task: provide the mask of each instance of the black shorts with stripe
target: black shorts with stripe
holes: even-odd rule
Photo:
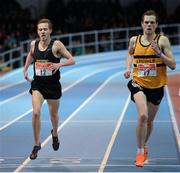
[[[134,101],[134,96],[133,98],[134,94],[135,94],[140,91],[142,91],[145,95],[147,99],[147,101],[153,103],[155,105],[159,105],[164,95],[164,86],[162,87],[153,89],[145,88],[141,86],[132,80],[130,80],[127,85],[131,93],[131,100]]]
[[[34,80],[31,83],[31,87],[29,91],[32,95],[32,90],[38,90],[42,95],[44,99],[60,99],[62,95],[62,88],[60,82],[59,82],[55,84],[50,83],[48,84],[44,83]]]

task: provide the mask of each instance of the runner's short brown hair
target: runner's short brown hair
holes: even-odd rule
[[[37,26],[38,25],[42,23],[48,23],[49,27],[49,29],[52,29],[52,23],[49,19],[45,18],[41,19],[37,22]]]
[[[158,17],[157,13],[153,10],[149,10],[145,12],[144,12],[141,19],[142,23],[144,20],[144,16],[146,15],[147,16],[154,15],[156,18],[156,22],[158,22]]]

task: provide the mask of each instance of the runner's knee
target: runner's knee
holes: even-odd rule
[[[152,127],[153,125],[153,121],[149,121],[148,119],[147,125],[148,127]]]
[[[40,112],[38,111],[33,111],[33,115],[35,118],[39,118],[40,116]]]
[[[149,117],[145,114],[141,114],[139,119],[140,121],[140,123],[146,123],[148,118]]]
[[[53,113],[53,115],[51,112],[51,119],[57,119],[58,118],[57,114]]]

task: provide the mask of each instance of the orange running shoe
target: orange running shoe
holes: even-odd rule
[[[147,160],[148,153],[148,149],[145,145],[144,150],[144,161]]]
[[[137,153],[136,157],[135,164],[137,167],[143,167],[144,165],[144,153]]]

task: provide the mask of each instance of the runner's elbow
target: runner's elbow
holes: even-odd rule
[[[74,59],[72,61],[72,65],[74,65],[76,63]]]
[[[176,68],[176,63],[172,63],[171,67],[170,65],[171,70],[175,70]]]

